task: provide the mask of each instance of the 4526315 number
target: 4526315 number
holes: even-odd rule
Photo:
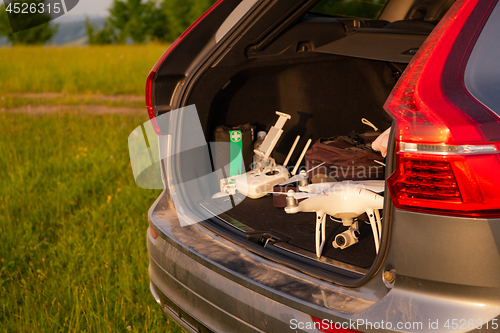
[[[32,14],[39,13],[41,14],[46,13],[50,14],[53,13],[57,14],[61,12],[60,3],[46,3],[48,4],[40,3],[21,3],[15,2],[17,3],[9,3],[6,9],[7,13],[24,14]]]

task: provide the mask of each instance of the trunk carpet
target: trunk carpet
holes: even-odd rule
[[[283,208],[275,208],[273,205],[273,199],[271,195],[256,200],[247,198],[237,206],[225,214],[227,214],[240,222],[257,230],[264,231],[279,238],[280,234],[290,239],[288,243],[308,251],[315,253],[315,225],[316,213],[308,213],[286,214]],[[337,234],[348,229],[340,223],[334,221],[327,217],[326,233],[327,239],[323,253],[324,256],[349,264],[364,268],[369,268],[372,264],[375,258],[375,249],[373,237],[370,225],[360,221],[360,229],[361,235],[357,244],[345,249],[336,249],[332,247],[332,242]]]

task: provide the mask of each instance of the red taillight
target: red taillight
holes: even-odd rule
[[[497,0],[458,0],[434,30],[419,51],[393,90],[384,107],[396,121],[396,171],[387,181],[395,206],[402,209],[466,216],[500,216],[500,184],[497,176],[500,172],[500,118],[472,97],[465,87],[464,72],[470,53]]]
[[[150,119],[152,119],[155,117],[152,104],[152,85],[154,77],[156,73],[156,70],[152,70],[149,74],[147,78],[146,89],[146,104],[148,112]]]
[[[322,320],[316,317],[312,316],[311,316],[313,323],[314,327],[322,332],[329,333],[334,333],[332,332],[339,333],[339,332],[346,333],[359,333],[359,331],[356,331],[348,328],[349,324],[348,322],[343,323],[337,322],[337,323],[330,321],[326,320]]]
[[[397,193],[400,193],[399,198],[409,198],[456,202],[460,203],[461,199],[458,187],[451,165],[448,161],[439,159],[435,160],[423,159],[417,159],[413,157],[406,159],[403,156],[400,161],[401,174],[405,176],[394,185]]]
[[[152,86],[155,75],[157,70],[167,57],[177,46],[195,27],[224,0],[219,0],[213,5],[199,18],[172,44],[157,62],[151,71],[147,78],[146,87],[146,104],[148,112],[150,119],[154,120],[155,116],[153,109],[152,96]],[[152,121],[153,126],[156,132],[161,136],[161,133],[156,121]]]

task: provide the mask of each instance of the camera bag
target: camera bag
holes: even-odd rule
[[[380,134],[380,132],[371,131],[373,132],[355,133],[345,136],[339,136],[327,139],[318,139],[307,152],[305,156],[306,166],[306,171],[313,170],[307,173],[310,179],[329,179],[338,181],[351,180],[377,180],[384,179],[384,166],[374,161],[383,162],[383,157],[378,153],[371,149],[371,144]],[[322,163],[326,163],[316,169],[313,169]]]

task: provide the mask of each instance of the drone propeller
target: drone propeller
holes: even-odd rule
[[[214,199],[225,198],[230,196],[229,193],[225,192],[220,192],[216,193],[210,198]]]
[[[286,181],[282,183],[279,184],[279,186],[282,186],[296,182],[299,182],[307,178],[307,174],[302,170],[299,174],[294,176],[290,178]]]
[[[317,166],[311,169],[306,172],[305,170],[301,170],[298,175],[296,175],[290,178],[286,181],[284,182],[279,184],[278,186],[281,186],[296,182],[300,182],[308,178],[307,173],[311,172],[316,169],[320,167],[326,163],[325,161]]]
[[[302,199],[306,199],[311,197],[318,196],[326,195],[328,194],[320,193],[310,193],[300,192],[296,192],[292,190],[289,190],[288,193],[284,192],[268,192],[268,194],[285,195],[290,195],[294,197],[294,198],[298,200]]]
[[[311,184],[304,186],[299,186],[299,190],[304,192],[311,193],[322,193],[325,191],[330,191],[330,188],[338,183],[331,182],[329,183],[321,183]]]
[[[365,181],[358,181],[354,183],[362,186],[366,189],[376,193],[380,193],[385,191],[385,181],[381,180],[369,180]]]
[[[329,193],[336,192],[342,192],[346,186],[353,185],[370,191],[376,193],[380,193],[385,191],[385,185],[384,181],[374,180],[370,180],[368,181],[352,181],[332,182],[311,184],[304,186],[299,186],[299,190],[303,192],[314,193],[319,193],[324,191]]]

